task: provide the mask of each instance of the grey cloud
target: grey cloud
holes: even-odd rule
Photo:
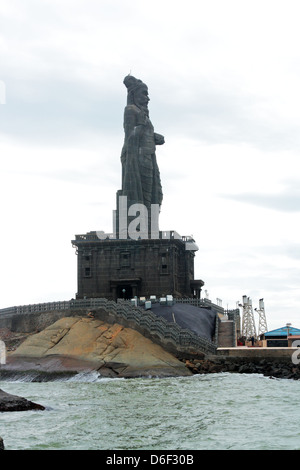
[[[178,84],[170,79],[169,88],[162,85],[161,96],[158,89],[156,90],[157,96],[151,105],[161,121],[167,129],[167,132],[180,134],[201,140],[208,143],[239,143],[244,142],[264,150],[283,150],[300,148],[300,136],[298,130],[298,123],[277,117],[271,112],[261,114],[261,108],[272,109],[272,104],[258,96],[236,89],[228,90],[217,84],[203,81],[197,84],[193,83]]]
[[[251,204],[257,206],[262,207],[273,210],[283,212],[300,212],[300,183],[296,186],[295,182],[291,182],[283,191],[275,194],[244,193],[240,194],[226,194],[222,195],[222,197],[234,200],[239,202]]]
[[[60,180],[66,183],[71,183],[80,184],[89,188],[98,187],[100,192],[102,193],[104,189],[110,186],[113,188],[117,188],[119,183],[119,174],[120,168],[116,165],[122,166],[117,160],[112,167],[106,165],[104,175],[103,168],[100,161],[98,165],[90,166],[84,169],[78,169],[52,170],[45,173],[40,173],[40,176],[50,178],[56,181]]]
[[[39,2],[30,0],[19,4],[16,13],[3,22],[2,35],[7,41],[2,65],[8,77],[0,77],[6,83],[7,101],[0,124],[1,132],[34,142],[39,140],[45,142],[56,140],[62,145],[67,141],[80,140],[84,128],[95,134],[101,131],[112,134],[122,128],[122,109],[125,104],[126,96],[122,81],[125,74],[134,66],[133,74],[145,81],[149,86],[151,100],[150,111],[155,126],[167,135],[180,134],[210,143],[224,143],[245,142],[263,149],[279,149],[300,148],[300,136],[297,123],[271,115],[272,105],[258,96],[252,95],[234,82],[229,84],[218,75],[207,78],[205,73],[198,73],[193,66],[186,72],[178,66],[172,70],[174,58],[169,70],[160,74],[159,65],[166,71],[168,57],[158,58],[145,68],[148,74],[144,75],[148,41],[139,40],[141,29],[148,40],[151,23],[139,1],[127,2],[115,0],[113,7],[110,0],[88,0],[82,7],[82,2],[74,1],[71,9],[56,0],[40,6]],[[204,51],[209,51],[210,37],[202,28],[183,30],[187,36],[182,37],[181,47],[176,58],[178,62],[192,51],[197,50],[197,41],[201,40]],[[115,79],[127,58],[132,61],[121,76]],[[212,53],[211,61],[217,61],[219,56]],[[20,84],[23,75],[28,78],[27,83]],[[129,56],[123,48],[123,42],[129,49]],[[261,112],[261,108],[269,110],[269,114]],[[138,68],[139,64],[144,72],[140,75]],[[162,51],[170,50],[162,44]],[[145,56],[139,57],[143,51]],[[91,39],[81,44],[87,38]]]
[[[285,256],[291,259],[300,259],[300,243],[295,243],[289,242],[286,244],[282,244],[274,246],[267,246],[257,247],[257,250],[256,248],[258,254],[267,255],[272,257],[275,256]]]
[[[62,145],[80,141],[86,132],[96,136],[102,132],[112,136],[123,133],[123,110],[126,104],[126,91],[122,82],[127,71],[120,77],[110,75],[113,81],[106,77],[93,77],[90,69],[87,79],[75,77],[72,70],[76,70],[76,64],[68,64],[69,72],[60,80],[51,76],[22,82],[8,77],[5,81],[7,92],[7,102],[0,121],[1,132],[13,136],[17,139],[35,142],[56,142]],[[150,115],[156,129],[167,138],[173,135],[180,135],[210,143],[239,143],[244,142],[265,150],[300,149],[300,136],[293,123],[285,123],[259,117],[260,102],[258,98],[235,91],[227,92],[208,83],[203,83],[196,87],[193,82],[188,93],[186,87],[170,80],[168,88],[163,81],[160,86],[157,76],[140,77],[148,84],[151,101],[149,105]]]
[[[288,257],[295,259],[300,259],[300,243],[298,244],[290,244],[285,248],[285,252]]]
[[[300,259],[300,243],[297,243],[289,242],[287,243],[283,243],[275,245],[266,245],[258,247],[255,248],[256,254],[258,256],[262,255],[273,256],[285,256],[292,259]]]
[[[104,132],[112,135],[117,132],[123,131],[122,127],[123,123],[122,98],[121,93],[114,96],[106,94],[98,89],[97,85],[91,86],[81,82],[51,80],[47,82],[39,81],[30,81],[20,84],[16,81],[8,80],[7,85],[7,104],[3,106],[0,121],[1,132],[14,137],[14,140],[21,140],[39,143],[58,143],[62,145],[78,142],[87,133],[98,135]]]

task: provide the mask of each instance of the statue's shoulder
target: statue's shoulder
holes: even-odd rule
[[[134,104],[130,104],[125,107],[125,114],[140,114],[141,112],[140,108],[139,108],[135,105]]]

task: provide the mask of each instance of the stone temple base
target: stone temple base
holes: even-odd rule
[[[159,238],[153,239],[117,239],[108,237],[104,239],[100,238],[96,232],[90,232],[84,235],[77,235],[72,242],[77,251],[78,261],[78,290],[76,298],[106,298],[114,300],[118,298],[130,299],[136,296],[143,297],[156,296],[157,298],[169,295],[176,297],[200,297],[203,281],[194,279],[194,259],[197,248],[193,240],[189,237],[181,237],[174,232],[159,232]]]

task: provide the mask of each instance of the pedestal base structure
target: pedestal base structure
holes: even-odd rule
[[[105,298],[115,300],[119,298],[130,299],[136,297],[150,298],[150,296],[163,297],[167,295],[171,295],[176,298],[189,297],[195,297],[200,298],[203,281],[194,279],[194,253],[197,249],[194,240],[189,237],[179,237],[176,232],[159,232],[159,238],[142,240],[122,239],[115,239],[111,238],[101,239],[97,236],[97,232],[90,232],[84,235],[76,235],[72,243],[76,248],[78,259],[78,291],[76,295],[76,299],[89,298]]]

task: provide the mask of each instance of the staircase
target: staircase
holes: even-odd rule
[[[111,301],[104,298],[90,298],[88,299],[83,299],[53,302],[0,309],[0,327],[6,327],[11,329],[13,322],[21,324],[21,317],[29,325],[35,329],[35,316],[38,317],[46,312],[55,314],[55,321],[63,316],[70,316],[74,313],[85,315],[90,311],[97,310],[97,318],[121,324],[136,330],[168,350],[182,353],[183,354],[198,353],[198,352],[215,355],[216,351],[216,344],[204,337],[199,336],[192,330],[179,327],[177,323],[168,322],[163,318],[139,306],[133,306],[131,302],[119,298],[117,302]]]
[[[234,323],[231,319],[226,321],[220,321],[219,325],[218,334],[218,347],[221,348],[235,347],[234,340],[234,336],[233,332],[234,328]]]

